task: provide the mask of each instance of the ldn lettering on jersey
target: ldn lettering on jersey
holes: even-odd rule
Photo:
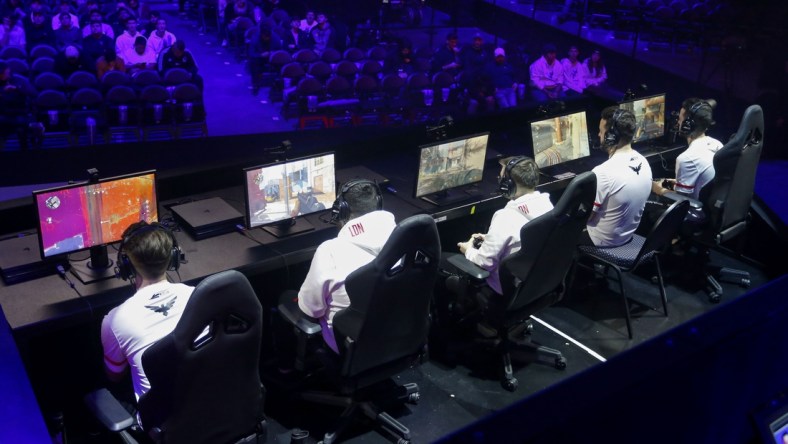
[[[350,234],[354,237],[363,233],[364,233],[364,227],[362,223],[357,223],[350,226],[349,229]]]

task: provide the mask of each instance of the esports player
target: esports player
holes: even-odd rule
[[[194,288],[180,283],[168,283],[166,273],[168,269],[177,269],[180,259],[180,251],[173,235],[169,230],[157,223],[148,224],[144,221],[130,225],[123,233],[117,264],[119,275],[132,283],[136,291],[134,295],[108,313],[102,321],[101,338],[104,351],[105,370],[109,379],[116,382],[122,379],[127,370],[131,367],[131,378],[137,400],[151,388],[142,366],[142,354],[149,346],[173,331],[179,320]]]
[[[706,135],[706,131],[714,124],[713,115],[713,110],[716,106],[716,101],[710,99],[688,98],[682,104],[678,118],[678,133],[687,138],[688,148],[676,158],[675,179],[665,179],[666,183],[677,192],[688,195],[694,199],[698,199],[700,190],[714,178],[713,156],[724,145],[718,140]],[[658,195],[662,195],[670,189],[662,186],[662,181],[655,181],[652,185],[652,192]]]
[[[325,342],[332,349],[338,352],[332,328],[332,320],[335,313],[351,305],[344,283],[350,273],[374,260],[388,239],[396,225],[394,215],[382,209],[382,197],[379,187],[374,182],[367,180],[355,180],[343,184],[332,209],[333,216],[342,226],[336,238],[325,241],[317,248],[307,275],[298,293],[298,307],[307,315],[319,320]]]
[[[593,210],[581,243],[587,245],[594,245],[598,247],[614,247],[623,245],[629,241],[641,221],[645,205],[651,190],[652,172],[647,160],[630,146],[636,129],[636,119],[632,112],[612,106],[603,110],[599,126],[599,136],[600,142],[609,155],[609,159],[593,169],[597,179],[597,187]]]

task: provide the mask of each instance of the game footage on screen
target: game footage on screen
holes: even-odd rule
[[[626,109],[633,112],[636,118],[637,127],[633,142],[639,142],[658,138],[664,136],[665,102],[665,95],[655,96],[623,103],[619,106],[623,109]]]
[[[590,152],[587,123],[585,111],[543,120],[531,123],[531,130],[535,161],[540,168],[546,167],[589,156]]]
[[[481,181],[482,177],[488,138],[488,133],[459,140],[421,148],[416,196],[418,197]]]

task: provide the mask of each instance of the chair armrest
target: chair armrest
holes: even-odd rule
[[[702,210],[703,204],[699,201],[688,196],[684,194],[673,191],[666,191],[662,196],[667,199],[673,202],[688,201],[690,202],[690,208],[696,210]]]
[[[448,258],[448,262],[453,265],[464,274],[477,281],[483,281],[489,277],[490,273],[472,262],[463,256],[459,255],[453,255]]]
[[[97,419],[109,430],[113,432],[118,432],[130,427],[134,424],[134,418],[105,387],[85,395],[84,400],[88,408],[94,416]]]
[[[316,322],[316,320],[303,313],[296,302],[287,302],[279,305],[278,308],[280,314],[285,320],[296,328],[300,332],[309,336],[315,335],[321,333],[322,329],[320,324]]]

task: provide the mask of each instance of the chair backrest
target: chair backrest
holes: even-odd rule
[[[324,81],[331,76],[332,72],[331,66],[327,63],[323,61],[316,61],[309,66],[308,73],[309,75],[318,79]]]
[[[13,46],[7,46],[0,49],[0,59],[13,59],[11,58],[20,59],[27,59],[27,54],[24,48]]]
[[[159,428],[163,442],[214,443],[233,442],[252,430],[263,418],[264,391],[259,375],[259,364],[262,340],[262,307],[247,278],[236,270],[230,270],[205,278],[194,290],[175,329],[169,334],[151,346],[143,353],[142,363],[152,388],[139,400],[139,411],[143,426],[149,431]]]
[[[428,87],[430,84],[430,80],[429,76],[424,73],[419,72],[411,74],[408,78],[407,83],[408,88],[413,90],[414,89],[422,89]]]
[[[269,60],[270,64],[277,70],[286,64],[292,62],[292,58],[290,54],[286,51],[282,50],[278,50],[271,53]]]
[[[41,57],[48,57],[53,58],[57,55],[57,50],[53,47],[49,45],[43,44],[39,44],[31,49],[29,57],[31,60],[35,60]]]
[[[652,252],[661,252],[669,246],[671,241],[677,234],[690,208],[690,202],[686,200],[674,202],[659,218],[652,228],[650,232],[646,237],[642,247],[636,258],[634,264],[638,264],[643,256]]]
[[[50,57],[43,56],[33,60],[30,69],[31,75],[36,75],[45,72],[53,72],[55,67],[55,63],[54,59]]]
[[[137,94],[134,89],[124,85],[118,85],[112,87],[106,94],[106,102],[113,104],[127,104],[132,103],[137,101]]]
[[[34,101],[35,106],[40,110],[63,109],[67,108],[68,104],[68,100],[66,96],[63,92],[49,89],[40,92]]]
[[[549,303],[553,303],[562,297],[563,283],[574,257],[581,234],[591,213],[596,191],[596,175],[590,171],[574,177],[552,210],[526,223],[521,229],[521,249],[503,260],[499,272],[503,295],[507,300],[505,305],[509,311],[517,311],[530,307],[541,307],[538,302],[547,296],[555,295]]]
[[[374,46],[368,50],[367,57],[372,60],[379,61],[385,60],[388,54],[388,50],[383,46]]]
[[[132,83],[138,86],[143,86],[159,84],[161,83],[161,79],[159,73],[155,71],[151,70],[140,70],[132,75]]]
[[[372,60],[368,60],[363,63],[361,70],[361,74],[368,75],[377,76],[382,70],[382,66],[378,61]]]
[[[358,72],[358,67],[355,62],[353,62],[348,60],[344,60],[339,62],[336,66],[336,70],[335,71],[337,75],[343,76],[347,78],[351,78],[355,77]]]
[[[99,107],[103,102],[103,95],[98,91],[91,88],[81,88],[72,95],[70,103],[74,109],[80,108],[87,109],[93,109]]]
[[[94,74],[86,71],[76,71],[70,75],[66,81],[66,86],[71,89],[92,88],[96,88],[98,85],[98,80]]]
[[[26,60],[19,58],[9,58],[5,60],[12,72],[23,76],[27,76],[30,70],[30,68]]]
[[[101,79],[102,86],[110,88],[115,86],[124,85],[129,85],[133,82],[130,76],[124,72],[120,71],[113,71],[115,70],[106,72]]]
[[[754,191],[757,169],[763,145],[764,123],[763,111],[759,105],[752,105],[746,109],[737,132],[715,155],[713,161],[715,176],[711,183],[701,190],[701,199],[704,204],[704,211],[710,220],[710,227],[714,232],[722,237],[721,241],[736,235],[745,228]]]
[[[189,83],[183,83],[175,88],[172,95],[173,99],[177,102],[202,102],[202,95],[200,91],[195,84]]]
[[[338,63],[342,59],[342,55],[337,49],[333,48],[327,47],[322,54],[321,57],[322,60],[330,64],[334,63]]]
[[[362,75],[355,80],[354,84],[354,88],[357,94],[362,95],[374,93],[378,90],[378,83],[376,78],[370,76]]]
[[[303,64],[309,64],[314,62],[319,59],[318,55],[313,50],[309,49],[301,49],[293,54],[293,61]]]
[[[170,95],[164,87],[160,85],[149,85],[144,87],[140,93],[140,100],[150,103],[162,103],[166,102],[170,99]]]
[[[165,72],[163,77],[163,81],[165,85],[178,85],[192,81],[192,75],[186,70],[182,68],[170,68]]]
[[[352,305],[334,315],[333,326],[342,359],[342,377],[353,377],[382,366],[387,367],[399,361],[407,361],[418,355],[426,342],[429,325],[429,306],[440,257],[440,241],[434,220],[428,215],[416,215],[399,223],[375,260],[350,274],[344,283]]]
[[[293,62],[286,64],[282,67],[281,72],[281,77],[291,78],[291,79],[303,77],[305,73],[304,69],[300,63],[296,62]]]
[[[296,93],[301,96],[312,95],[322,93],[323,89],[322,83],[318,79],[307,77],[300,80],[298,84],[296,89]]]
[[[364,52],[358,48],[353,47],[346,49],[343,55],[343,59],[353,62],[357,62],[363,60],[365,56]]]
[[[326,81],[325,89],[326,93],[330,96],[341,96],[350,94],[352,91],[352,86],[349,80],[344,77],[340,76],[334,76]]]
[[[33,82],[35,88],[40,91],[48,89],[59,90],[64,89],[65,85],[65,81],[59,74],[52,72],[43,72],[36,77]]]

